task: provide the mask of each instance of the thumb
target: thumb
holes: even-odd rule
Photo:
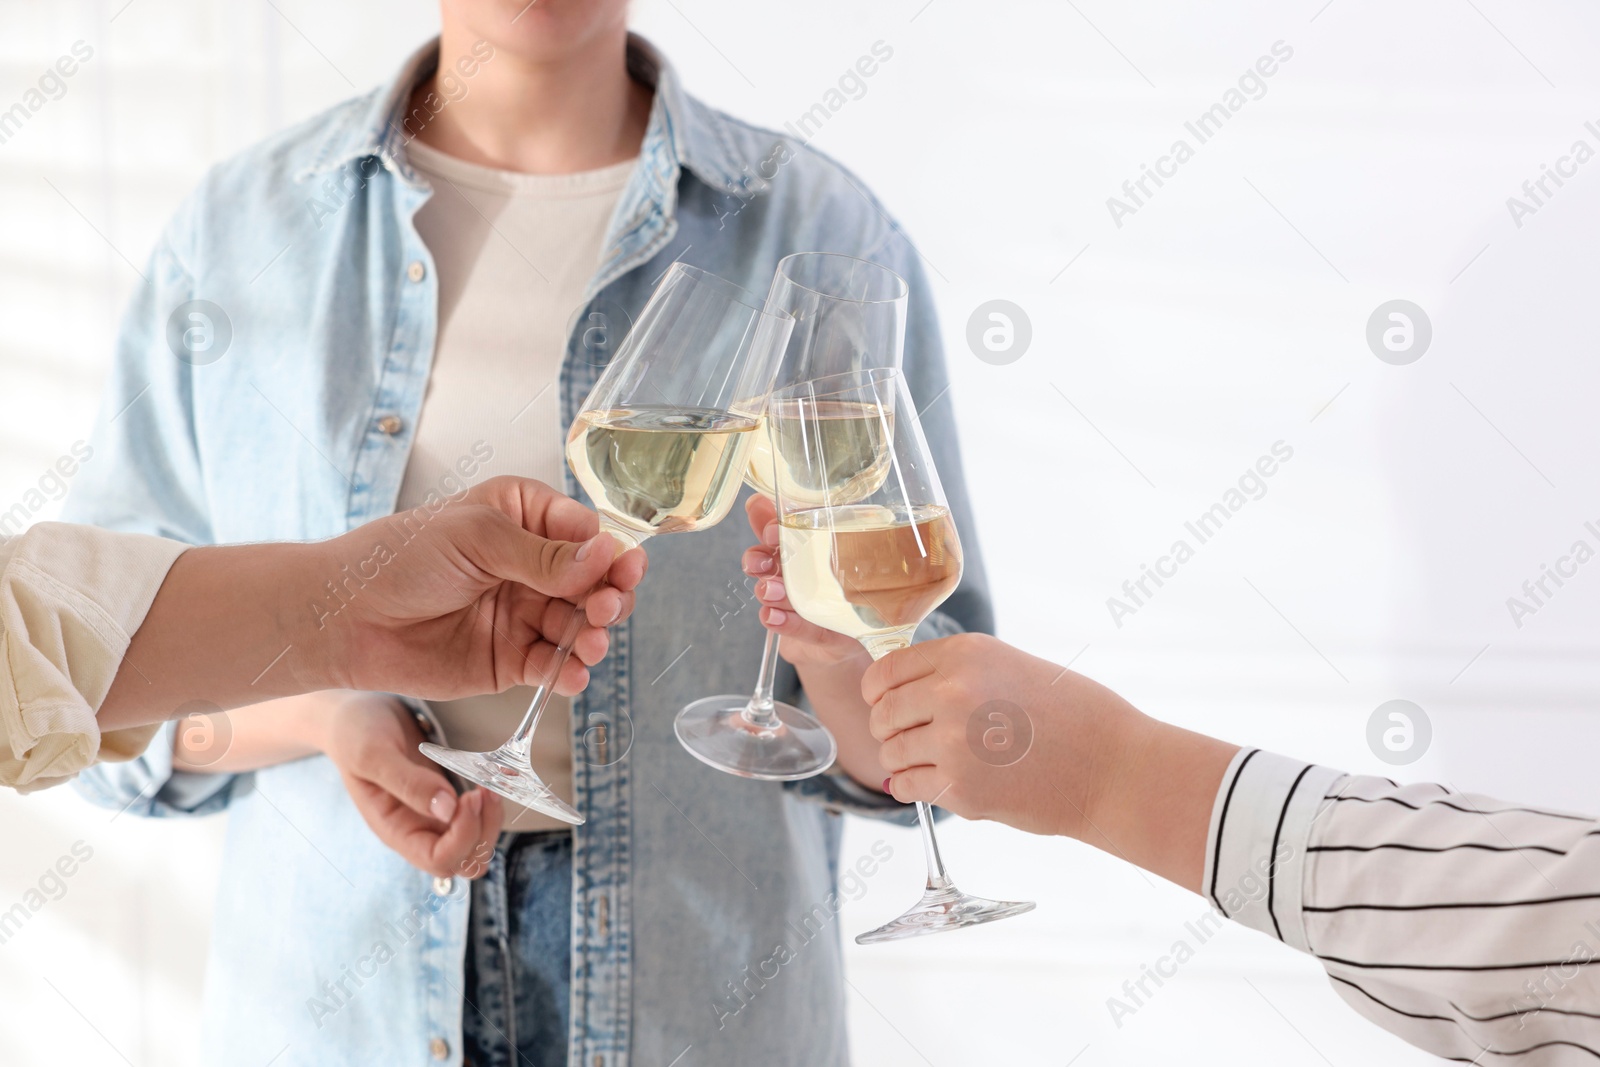
[[[548,596],[574,599],[594,587],[608,571],[620,547],[609,534],[602,533],[584,542],[553,540],[527,531],[501,515],[483,525],[476,540],[482,553],[480,565],[499,579],[520,583]]]
[[[370,782],[394,796],[407,807],[424,817],[446,823],[452,821],[457,805],[457,797],[453,788],[440,772],[410,761],[403,751],[396,750],[378,761],[364,775]]]

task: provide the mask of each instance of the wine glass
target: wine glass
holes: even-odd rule
[[[875,660],[910,645],[917,626],[957,588],[963,570],[959,537],[903,377],[897,371],[881,369],[826,377],[776,391],[769,402],[768,432],[779,468],[795,476],[776,481],[780,520],[780,552],[784,582],[794,608],[809,622],[857,638]],[[898,940],[997,920],[1032,911],[1034,903],[993,901],[962,893],[945,873],[928,804],[915,803],[928,869],[923,899],[898,918],[855,939],[860,944]],[[862,447],[860,429],[840,433],[841,411],[853,420],[868,412],[876,415],[875,447]],[[845,495],[834,497],[827,486],[850,483],[856,481]],[[816,492],[791,493],[793,483],[823,487]],[[859,492],[863,483],[876,486],[869,492]]]
[[[791,316],[766,312],[760,297],[701,269],[676,262],[668,270],[582,406],[568,433],[565,458],[599,514],[601,530],[616,539],[619,552],[637,546],[652,535],[705,529],[722,520],[734,504],[773,378],[794,323]],[[520,804],[578,826],[585,818],[550,790],[529,764],[529,743],[582,623],[581,604],[568,624],[548,680],[535,691],[528,711],[510,740],[492,752],[465,752],[426,742],[419,747],[426,756],[449,769]]]
[[[769,312],[791,314],[796,322],[773,388],[832,374],[874,368],[898,368],[902,357],[908,288],[903,279],[889,269],[861,259],[834,253],[798,253],[781,259],[766,300]],[[779,636],[768,630],[754,694],[726,694],[703,698],[683,707],[673,724],[679,741],[697,759],[727,773],[763,780],[796,780],[816,775],[831,766],[837,755],[837,743],[824,725],[807,711],[774,699]],[[788,479],[790,496],[814,495],[824,486],[776,469],[765,426],[757,432],[744,482],[757,492],[774,497],[777,478]],[[836,501],[853,491],[869,492],[877,486],[860,481],[829,486]],[[855,439],[864,444],[877,422],[858,419],[850,429],[864,431]]]

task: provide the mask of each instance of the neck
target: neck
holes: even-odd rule
[[[410,126],[417,139],[449,155],[484,166],[529,173],[567,174],[614,165],[637,156],[652,100],[651,92],[626,73],[626,32],[602,35],[579,49],[554,59],[529,59],[504,48],[490,49],[463,28],[446,23],[441,30],[439,71],[415,89],[411,115],[433,113],[419,129]]]

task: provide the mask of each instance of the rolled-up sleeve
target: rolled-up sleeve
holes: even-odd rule
[[[1401,785],[1384,778],[1351,775],[1260,751],[1245,750],[1233,759],[1214,802],[1204,882],[1211,903],[1223,914],[1318,958],[1341,998],[1365,1017],[1435,1055],[1464,1062],[1589,1063],[1600,1057],[1600,822],[1589,816],[1513,804],[1428,783]]]
[[[0,648],[4,664],[0,684],[0,784],[27,791],[61,783],[99,760],[129,760],[142,753],[159,727],[154,725],[101,733],[95,714],[114,681],[134,632],[138,629],[174,561],[187,546],[161,538],[45,522],[0,545]]]
[[[1236,756],[1225,775],[1213,808],[1203,886],[1209,899],[1224,917],[1268,934],[1304,952],[1307,948],[1300,907],[1305,876],[1307,839],[1331,789],[1346,776],[1339,772],[1258,750],[1243,750]]]

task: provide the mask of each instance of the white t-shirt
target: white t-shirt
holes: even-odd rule
[[[562,487],[565,428],[560,419],[559,377],[572,322],[579,311],[586,286],[599,265],[608,224],[636,161],[568,175],[538,175],[498,170],[469,163],[414,141],[407,147],[410,163],[432,183],[434,192],[414,220],[438,272],[438,333],[429,382],[396,507],[415,507],[435,488],[447,493],[501,473],[530,477]],[[431,703],[451,747],[487,751],[506,741],[527,709],[533,689],[519,686],[502,694]],[[564,798],[571,798],[570,702],[560,696],[552,702],[533,739],[531,757],[536,772]],[[505,827],[519,831],[561,828],[564,824],[508,802]]]

